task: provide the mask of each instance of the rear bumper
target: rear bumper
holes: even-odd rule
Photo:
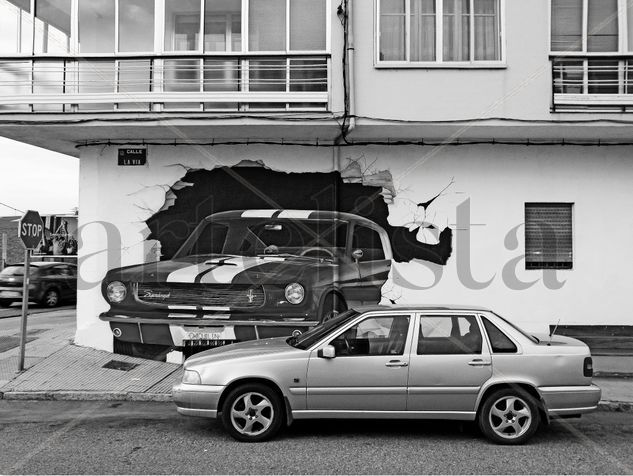
[[[601,397],[601,389],[595,385],[589,385],[587,386],[571,386],[549,387],[541,387],[538,389],[543,399],[549,416],[553,416],[578,415],[596,410]]]
[[[193,385],[181,383],[173,386],[172,391],[173,400],[177,407],[177,411],[181,414],[189,416],[196,416],[210,418],[217,418],[218,410],[218,405],[221,394],[225,387],[223,386],[199,385]]]

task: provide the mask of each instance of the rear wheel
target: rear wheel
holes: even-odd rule
[[[45,292],[41,300],[41,304],[46,307],[52,308],[58,306],[60,302],[60,295],[57,290],[53,288],[48,288]]]
[[[335,317],[341,313],[347,310],[346,304],[342,298],[337,294],[335,293],[330,293],[325,298],[320,312],[319,319],[320,322],[325,322]]]
[[[530,439],[538,428],[540,421],[540,416],[537,402],[533,396],[520,389],[501,389],[491,394],[484,403],[478,417],[479,427],[486,437],[496,443],[510,445],[519,445]]]
[[[227,397],[222,407],[222,423],[229,434],[234,438],[240,441],[251,442],[265,441],[273,437],[280,429],[284,419],[283,406],[281,399],[274,390],[264,384],[244,384],[231,391]]]

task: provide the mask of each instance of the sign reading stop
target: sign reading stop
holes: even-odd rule
[[[18,228],[18,236],[22,241],[26,249],[33,249],[37,247],[44,236],[44,225],[38,211],[28,210],[20,220]]]

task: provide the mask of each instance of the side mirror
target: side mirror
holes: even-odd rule
[[[352,252],[352,258],[354,259],[356,263],[362,258],[364,254],[362,250],[361,249],[357,249]]]
[[[322,348],[317,351],[317,356],[321,358],[330,359],[331,359],[335,358],[336,354],[335,349],[332,345],[326,345],[326,346]]]

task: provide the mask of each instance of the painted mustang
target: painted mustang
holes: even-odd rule
[[[391,266],[392,253],[387,232],[372,221],[353,214],[328,211],[286,210],[245,210],[222,212],[208,216],[200,223],[171,260],[137,265],[111,270],[102,282],[102,292],[111,309],[99,317],[109,322],[115,338],[115,351],[128,354],[153,345],[182,348],[187,355],[204,348],[255,339],[297,334],[359,303],[378,303]]]

